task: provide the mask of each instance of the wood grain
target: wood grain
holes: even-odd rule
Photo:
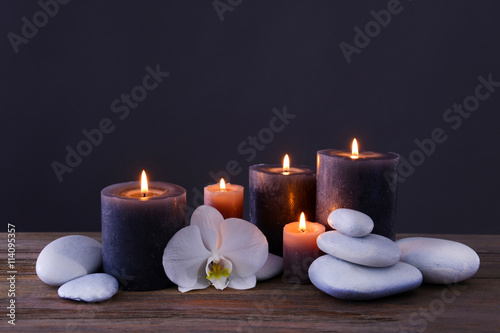
[[[58,298],[56,287],[46,285],[37,278],[35,271],[36,258],[43,247],[51,241],[69,233],[16,233],[16,327],[7,324],[8,288],[6,281],[7,235],[0,232],[0,254],[2,263],[0,300],[1,318],[0,328],[18,331],[78,332],[105,331],[134,331],[249,332],[313,331],[338,332],[500,332],[500,235],[424,235],[459,241],[468,245],[477,251],[481,259],[481,266],[475,277],[454,286],[434,285],[425,284],[414,291],[377,300],[360,302],[338,300],[323,293],[311,285],[294,285],[285,283],[279,278],[259,283],[256,288],[246,291],[227,289],[219,292],[213,288],[182,294],[175,288],[151,292],[120,292],[108,301],[90,304]],[[100,241],[100,233],[80,233],[94,238]],[[411,235],[398,235],[404,238]]]

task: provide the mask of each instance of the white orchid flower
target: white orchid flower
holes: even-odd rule
[[[228,287],[235,289],[249,289],[255,287],[256,283],[255,273],[264,265],[268,256],[268,244],[266,238],[258,228],[251,223],[241,219],[235,218],[224,219],[218,210],[210,206],[202,205],[193,212],[190,225],[178,231],[171,239],[165,249],[163,257],[163,264],[166,274],[171,281],[178,285],[179,291],[184,292],[196,289],[203,289],[213,284],[216,289],[222,290]]]

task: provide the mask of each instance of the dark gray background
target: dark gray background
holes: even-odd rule
[[[72,1],[59,7],[59,12],[15,53],[7,36],[9,31],[21,35],[22,17],[32,18],[41,7],[34,1],[4,1],[0,2],[1,66],[2,162],[0,172],[3,192],[1,208],[3,220],[16,225],[18,231],[100,231],[100,189],[114,183],[139,179],[140,170],[146,169],[150,179],[176,183],[188,189],[188,205],[193,206],[196,190],[213,181],[208,173],[224,170],[228,161],[236,160],[243,170],[230,181],[248,187],[248,165],[259,163],[280,163],[284,153],[290,153],[293,163],[315,166],[317,150],[327,148],[348,149],[353,136],[358,138],[363,150],[394,151],[406,159],[417,147],[413,140],[429,138],[434,128],[442,128],[448,137],[399,187],[398,210],[398,232],[500,233],[498,202],[500,158],[498,150],[500,87],[455,131],[442,118],[446,110],[474,93],[480,75],[500,82],[499,5],[494,1],[401,1],[402,10],[348,64],[339,47],[340,42],[353,43],[355,25],[362,28],[374,18],[369,13],[387,8],[388,1],[242,1],[220,19],[211,1],[162,1]],[[54,161],[64,163],[66,144],[74,148],[83,137],[82,130],[96,128],[103,117],[111,119],[115,127],[89,155],[59,182],[50,164]],[[147,66],[157,66],[171,74],[123,121],[109,108],[112,102],[142,82]],[[237,151],[238,145],[268,126],[274,109],[284,109],[297,116],[250,161]]]

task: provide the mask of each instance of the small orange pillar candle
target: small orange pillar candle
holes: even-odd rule
[[[206,186],[204,189],[204,204],[215,208],[223,215],[224,219],[231,218],[243,218],[243,210],[244,188],[243,186],[225,183],[224,179],[221,179],[220,183]]]
[[[286,281],[290,283],[301,284],[305,284],[310,283],[308,276],[308,271],[309,267],[314,260],[322,254],[317,245],[316,240],[319,235],[325,231],[325,226],[319,223],[305,221],[304,213],[301,213],[300,222],[293,222],[285,225],[283,232],[283,276]]]

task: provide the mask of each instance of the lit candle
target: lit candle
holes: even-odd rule
[[[223,215],[224,219],[231,218],[243,218],[243,210],[244,188],[243,186],[226,183],[222,177],[218,184],[209,185],[204,188],[204,204],[215,208]]]
[[[267,238],[269,245],[269,252],[281,256],[283,252],[283,245],[282,232],[284,225],[294,220],[303,212],[309,216],[314,216],[315,210],[316,179],[314,170],[307,167],[299,166],[290,167],[289,158],[287,154],[284,159],[283,165],[271,165],[261,164],[250,166],[249,171],[250,221],[255,224],[264,234]]]
[[[394,153],[360,152],[355,138],[350,152],[334,150],[321,150],[317,152],[317,186],[316,209],[316,220],[331,229],[328,225],[327,218],[332,211],[338,208],[348,208],[360,211],[371,217],[374,222],[374,233],[390,238],[395,239],[397,167],[399,160],[399,155]]]
[[[316,240],[319,235],[325,231],[325,226],[319,223],[305,221],[304,213],[301,213],[299,222],[293,222],[285,225],[283,229],[283,276],[286,281],[291,283],[304,284],[309,283],[308,270],[312,262],[322,254],[317,245]]]
[[[105,272],[114,276],[119,280],[125,290],[158,290],[173,285],[166,276],[162,262],[163,252],[170,238],[179,230],[186,225],[186,190],[178,185],[162,182],[148,182],[145,172],[143,171],[140,184],[138,181],[117,184],[106,187],[101,192],[101,208],[103,268]]]

